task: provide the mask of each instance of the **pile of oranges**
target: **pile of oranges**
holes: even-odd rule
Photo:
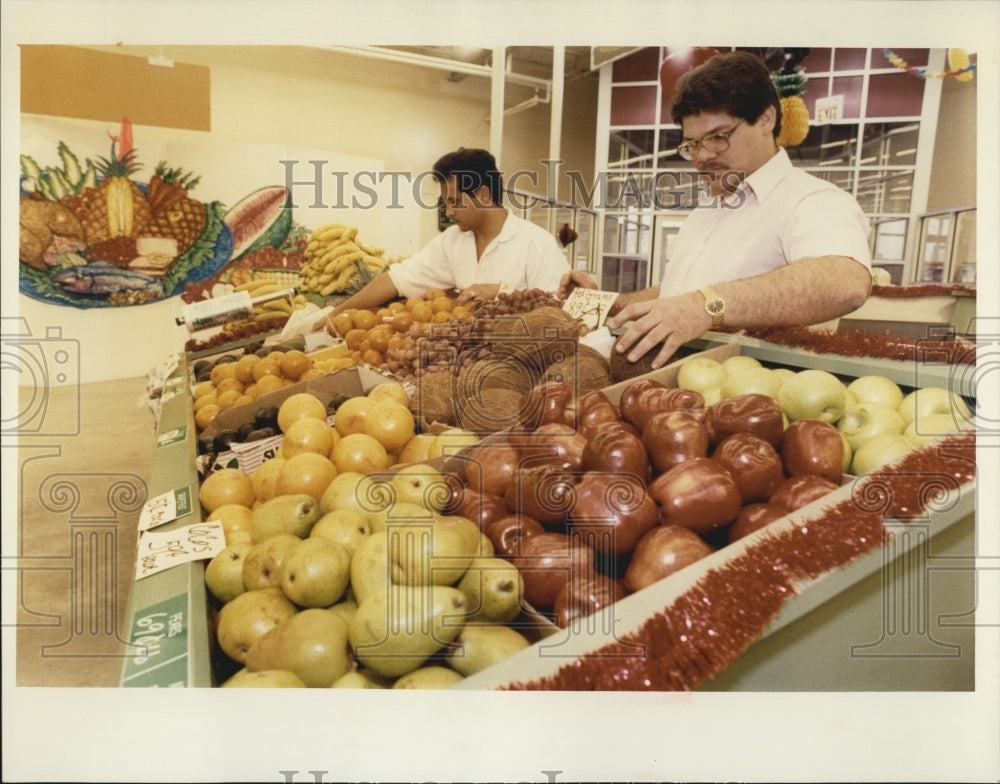
[[[346,347],[323,349],[320,354],[307,354],[299,349],[283,350],[274,349],[262,357],[254,352],[237,357],[229,356],[220,357],[212,368],[208,380],[199,382],[193,389],[194,400],[193,407],[195,422],[199,430],[204,430],[221,410],[253,402],[258,396],[307,379],[322,377],[338,369],[355,364],[355,360],[348,358]]]
[[[432,289],[423,296],[394,301],[377,310],[353,309],[341,312],[333,318],[327,329],[331,334],[344,340],[347,348],[347,356],[373,367],[380,367],[385,360],[386,352],[403,347],[406,335],[414,325],[444,323],[452,319],[472,318],[474,312],[470,306],[458,304],[456,300],[441,289]]]

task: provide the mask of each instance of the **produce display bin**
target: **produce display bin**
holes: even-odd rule
[[[901,534],[888,544],[800,584],[765,630],[729,666],[697,687],[704,690],[759,691],[804,690],[966,690],[974,688],[975,526],[975,482],[949,494],[917,521],[885,520],[885,526],[898,527]],[[646,623],[708,573],[731,562],[762,537],[789,530],[808,521],[820,506],[863,494],[866,477],[860,477],[824,498],[618,602],[608,612],[590,616],[585,632],[542,627],[532,645],[507,660],[456,684],[455,689],[506,689],[554,674],[564,664],[598,649]],[[181,612],[185,623],[168,650],[169,638],[125,662],[122,686],[176,685],[193,687],[216,685],[209,599],[203,584],[204,562],[194,562],[136,581],[130,601],[131,644],[148,646],[152,619]],[[834,357],[718,333],[710,333],[688,346],[720,360],[743,352],[768,364],[793,368],[820,367],[846,378],[875,373],[889,377],[902,386],[956,385],[954,368],[945,365]],[[196,448],[186,367],[182,362],[165,386],[150,495],[185,485],[197,500]],[[361,383],[359,394],[386,377],[364,367],[341,372]],[[674,383],[679,363],[654,372],[667,383]],[[197,502],[191,515],[168,524],[178,526],[197,521]],[[613,398],[631,381],[605,389]]]

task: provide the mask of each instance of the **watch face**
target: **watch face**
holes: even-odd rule
[[[723,303],[719,300],[712,300],[706,303],[706,308],[710,313],[715,314],[721,313],[723,309]]]

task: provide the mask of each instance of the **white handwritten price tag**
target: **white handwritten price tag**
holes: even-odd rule
[[[225,547],[225,536],[221,523],[216,521],[200,523],[170,531],[145,531],[141,533],[137,547],[137,563],[136,580],[141,579],[181,564],[199,560],[211,559]]]
[[[189,486],[169,491],[148,500],[141,511],[138,526],[139,531],[145,531],[156,527],[188,514],[191,512],[191,494]]]
[[[582,320],[591,331],[603,325],[611,307],[619,295],[618,292],[611,292],[592,289],[576,288],[568,296],[563,306],[563,310],[573,317]]]
[[[514,282],[509,280],[504,280],[499,283],[498,295],[503,294],[510,294],[516,290],[516,286]]]

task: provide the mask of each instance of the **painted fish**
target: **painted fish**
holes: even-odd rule
[[[145,291],[158,297],[163,297],[163,287],[162,282],[148,275],[119,267],[106,261],[97,261],[86,264],[70,267],[54,275],[53,279],[63,290],[77,294],[103,297],[119,291]]]

